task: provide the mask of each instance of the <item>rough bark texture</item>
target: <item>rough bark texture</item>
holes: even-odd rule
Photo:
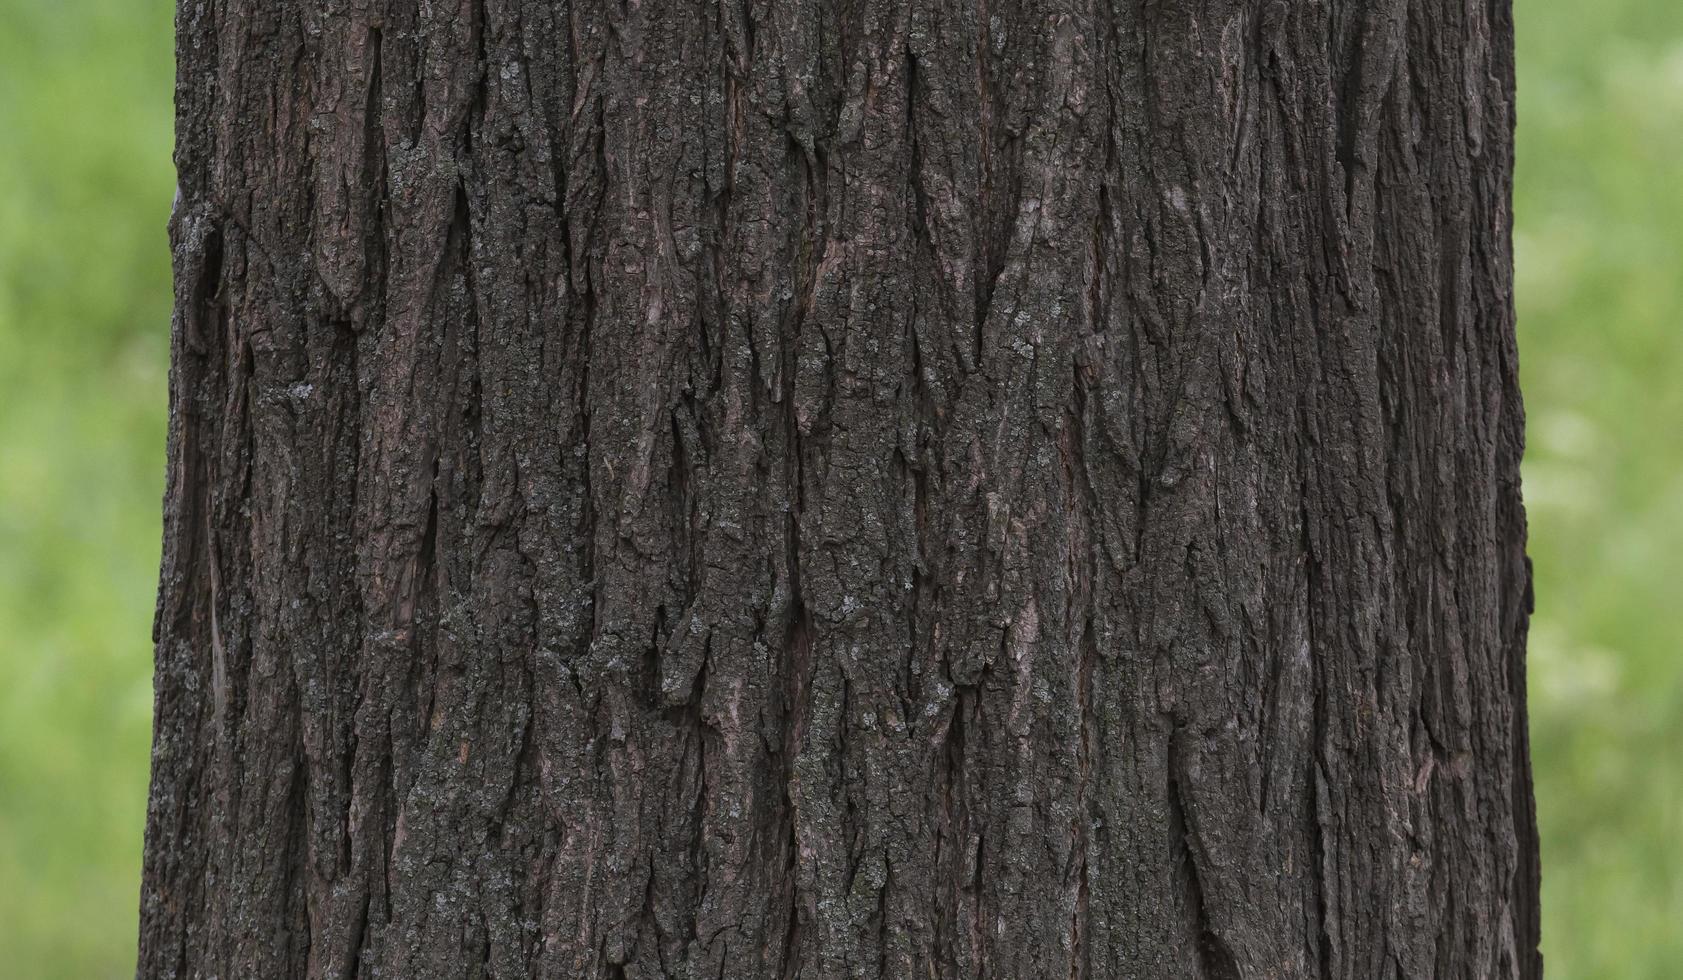
[[[157,640],[156,732],[139,951],[142,977],[1009,978],[1531,978],[1541,974],[1523,667],[1528,605],[1509,243],[1514,85],[1508,0],[181,0],[170,475]]]

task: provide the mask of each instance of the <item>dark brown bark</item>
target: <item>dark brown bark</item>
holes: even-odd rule
[[[1247,978],[1538,977],[1537,870],[1525,728],[1524,639],[1529,608],[1509,247],[1513,80],[1509,0],[882,0],[719,3],[684,0],[180,0],[173,413],[139,969],[143,977]]]

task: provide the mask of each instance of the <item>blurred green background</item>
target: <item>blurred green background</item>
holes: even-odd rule
[[[171,7],[168,0],[0,0],[0,975],[49,979],[131,976],[148,755],[150,632],[158,554],[170,289],[165,224],[171,199]],[[1675,645],[1683,635],[1683,5],[1674,0],[1519,0],[1520,118],[1516,245],[1522,362],[1530,422],[1525,478],[1538,592],[1531,657],[1532,725],[1545,876],[1544,946],[1551,978],[1683,978],[1683,659]]]

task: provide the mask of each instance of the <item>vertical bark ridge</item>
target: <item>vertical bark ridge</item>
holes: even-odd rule
[[[1530,591],[1517,472],[1523,441],[1511,298],[1512,24],[1503,0],[899,2],[450,0],[446,2],[181,0],[169,489],[157,624],[157,702],[139,967],[142,976],[469,977],[1535,977],[1541,973],[1522,667]]]

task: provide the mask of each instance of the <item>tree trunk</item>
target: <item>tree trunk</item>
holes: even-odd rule
[[[1538,977],[1538,872],[1525,722],[1524,643],[1529,606],[1509,239],[1514,75],[1509,0],[787,0],[317,0],[180,0],[172,412],[140,958],[143,977],[1245,978]]]

